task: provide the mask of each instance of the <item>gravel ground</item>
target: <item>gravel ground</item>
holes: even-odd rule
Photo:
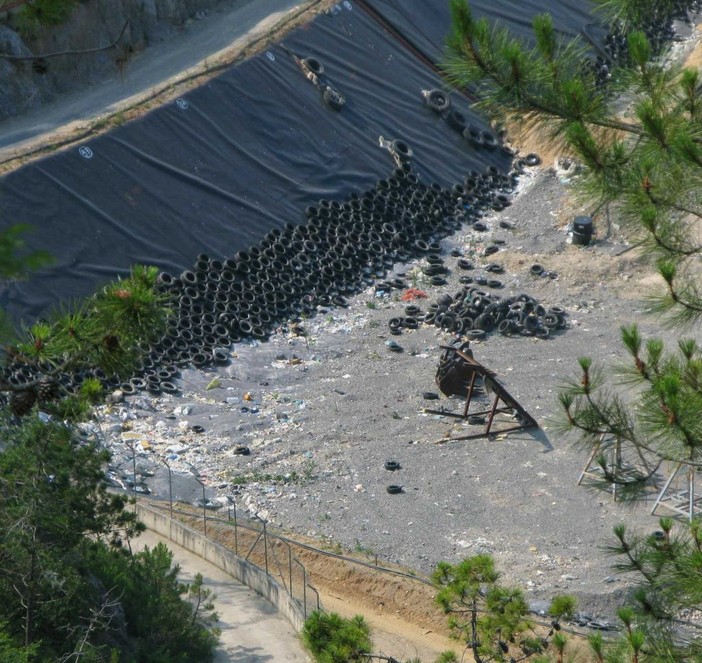
[[[137,449],[137,471],[154,496],[168,499],[167,473],[159,458],[166,458],[174,470],[173,497],[195,502],[202,491],[190,473],[200,474],[212,504],[232,504],[286,528],[429,573],[439,560],[454,562],[478,552],[491,552],[506,580],[521,585],[536,603],[564,591],[578,596],[581,609],[608,617],[631,581],[614,573],[602,548],[615,524],[625,522],[646,532],[657,529],[650,502],[626,507],[607,494],[576,485],[587,455],[554,429],[558,386],[576,371],[576,358],[585,354],[608,366],[621,357],[618,328],[635,320],[645,333],[662,333],[655,318],[645,315],[644,286],[657,283],[647,263],[619,237],[620,228],[598,223],[596,241],[584,248],[569,244],[568,223],[580,210],[571,203],[569,182],[550,171],[533,170],[523,179],[522,190],[511,207],[487,219],[488,232],[462,231],[441,242],[450,284],[436,288],[424,283],[415,263],[396,267],[410,285],[424,290],[429,298],[417,302],[423,309],[445,291],[452,295],[460,287],[453,248],[479,265],[497,261],[504,266],[502,296],[528,292],[547,306],[560,305],[568,311],[568,328],[546,340],[493,333],[472,345],[476,359],[492,370],[541,427],[486,439],[438,443],[442,438],[475,432],[480,428],[424,412],[424,407],[462,408],[460,399],[425,400],[422,392],[438,390],[434,381],[441,345],[453,338],[429,325],[391,337],[386,321],[402,313],[401,289],[379,296],[372,288],[354,298],[347,309],[323,310],[297,327],[282,329],[267,342],[232,346],[230,365],[204,370],[183,370],[180,396],[134,396],[100,410],[100,428],[115,455],[111,475],[122,485],[132,477],[131,444]],[[480,252],[495,238],[506,240],[499,253],[483,259]],[[538,261],[551,276],[533,277],[529,270]],[[400,462],[401,470],[389,473],[383,464],[390,459]],[[402,494],[387,494],[389,483],[403,486]],[[400,343],[403,352],[390,352],[387,341]],[[235,448],[247,445],[250,455],[236,455]]]

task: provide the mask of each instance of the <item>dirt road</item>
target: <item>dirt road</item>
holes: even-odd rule
[[[0,164],[32,150],[43,144],[54,142],[85,131],[101,119],[150,100],[182,82],[202,74],[217,66],[234,60],[237,55],[251,45],[281,30],[307,8],[317,6],[319,2],[287,0],[238,0],[223,5],[200,20],[193,20],[184,27],[182,35],[151,46],[132,58],[121,75],[116,69],[113,76],[99,84],[61,98],[55,102],[0,124]]]

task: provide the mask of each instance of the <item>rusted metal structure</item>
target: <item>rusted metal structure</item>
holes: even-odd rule
[[[447,396],[460,396],[466,399],[463,411],[459,413],[444,410],[426,409],[424,412],[466,420],[487,415],[485,429],[480,433],[463,436],[447,438],[441,441],[477,439],[493,435],[539,427],[538,423],[499,382],[494,372],[485,367],[474,358],[467,341],[459,345],[440,346],[444,351],[441,358],[435,379],[440,391]],[[483,392],[492,396],[492,403],[489,409],[470,412],[470,408],[474,398]],[[501,414],[509,418],[506,422],[503,417],[498,419]],[[492,427],[501,423],[501,427]]]

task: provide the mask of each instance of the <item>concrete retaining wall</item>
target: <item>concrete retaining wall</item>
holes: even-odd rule
[[[172,519],[167,515],[144,504],[137,503],[137,517],[151,530],[165,537],[216,566],[270,601],[298,632],[302,629],[305,620],[303,610],[276,581],[256,566],[243,559],[223,546],[206,538],[199,532],[181,522]]]

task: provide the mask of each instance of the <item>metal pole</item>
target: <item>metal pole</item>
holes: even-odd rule
[[[689,521],[692,522],[694,515],[694,492],[695,488],[694,475],[694,470],[690,465],[689,470]]]
[[[306,619],[307,617],[307,601],[306,594],[307,594],[306,590],[307,586],[306,579],[306,570],[303,566],[303,596],[304,614]]]
[[[236,503],[234,503],[234,527],[235,549],[235,554],[239,555],[238,554],[238,533],[237,518],[237,514]]]
[[[206,504],[205,485],[193,471],[193,475],[195,479],[202,487],[203,514],[203,522],[204,536],[207,537],[206,513]]]
[[[303,599],[303,608],[305,620],[307,617],[306,588],[307,585],[306,580],[306,570],[303,564],[299,560],[295,559],[295,563],[301,568],[302,572],[302,577]]]
[[[128,445],[132,453],[133,467],[133,490],[135,503],[137,499],[137,495],[136,486],[137,488],[136,479],[136,456],[135,447],[133,443]]]
[[[203,522],[204,536],[207,537],[206,513],[206,506],[205,485],[201,481],[203,496]]]
[[[289,591],[291,598],[294,598],[293,591],[293,585],[292,562],[292,554],[290,545],[288,544],[289,579]]]
[[[266,573],[268,576],[269,572],[268,563],[267,544],[266,521],[262,519],[263,525],[264,550],[265,568]]]
[[[169,509],[171,520],[173,517],[173,506],[172,483],[172,478],[171,469],[169,463],[164,459],[160,459],[167,468],[168,472],[169,490]]]

